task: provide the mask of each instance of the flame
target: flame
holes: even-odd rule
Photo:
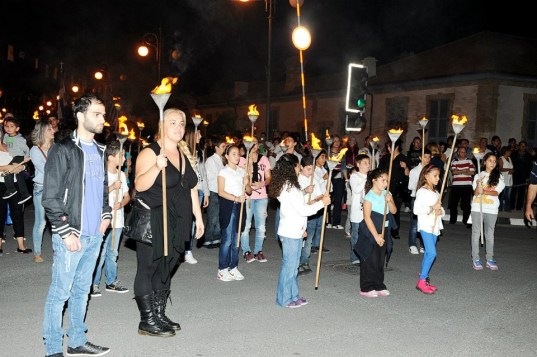
[[[33,118],[33,119],[37,119],[35,120],[39,119],[39,113],[38,111],[34,111]]]
[[[334,161],[340,162],[348,149],[346,148],[342,148],[339,153],[336,155],[329,157],[329,160]]]
[[[422,121],[428,121],[428,120],[425,116],[420,119]]]
[[[403,133],[404,130],[403,129],[399,129],[393,128],[389,130],[389,133],[395,134],[399,134]]]
[[[142,146],[145,147],[150,144],[144,139],[142,139]]]
[[[380,140],[376,135],[375,137],[373,137],[372,141],[377,142],[381,141]]]
[[[461,116],[457,115],[452,115],[453,124],[465,125],[467,121],[467,117],[464,115]]]
[[[234,138],[232,138],[228,136],[226,136],[226,143],[229,144],[233,144],[235,143],[233,139]]]
[[[254,141],[254,137],[246,135],[244,136],[243,137],[243,141],[249,142],[253,142]]]
[[[119,124],[119,133],[123,135],[128,135],[129,133],[128,128],[126,122],[128,120],[126,116],[122,116],[118,118]]]
[[[326,133],[325,134],[326,138],[330,139],[330,135],[328,129],[326,129]]]
[[[207,125],[210,123],[206,120],[204,120],[203,123],[203,125]]]
[[[316,137],[314,133],[311,133],[311,137],[312,139],[311,141],[312,149],[317,150],[322,150],[322,147],[320,145],[321,140],[317,138]]]
[[[151,92],[151,93],[156,94],[166,94],[171,93],[172,84],[173,85],[177,83],[178,79],[177,77],[166,77],[162,79],[160,86],[155,87]]]
[[[137,122],[136,124],[139,129],[141,130],[145,128],[145,124],[142,122]]]
[[[129,133],[128,139],[130,140],[134,140],[136,139],[136,135],[135,134],[134,129],[131,129]]]
[[[255,104],[253,104],[248,107],[249,109],[248,113],[246,114],[251,115],[259,116],[259,111],[258,113],[257,108]]]
[[[475,153],[479,153],[479,148],[478,147],[474,147],[472,152],[475,154]]]
[[[200,119],[202,118],[200,114],[195,114],[195,116],[193,117]]]
[[[105,122],[104,125],[106,127],[110,127],[110,124],[107,122]]]

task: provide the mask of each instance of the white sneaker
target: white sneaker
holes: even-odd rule
[[[217,279],[221,281],[225,281],[226,282],[235,280],[233,276],[230,273],[228,269],[222,269],[224,270],[219,270],[217,274]]]
[[[420,253],[422,253],[422,255],[425,251],[426,250],[422,247],[420,247],[419,252]]]
[[[330,228],[329,229],[333,228],[332,223],[331,225],[330,223],[326,225],[326,228]]]
[[[410,246],[409,248],[409,252],[412,254],[417,254],[415,255],[419,254],[419,252],[416,246]]]
[[[237,267],[236,267],[229,271],[229,273],[233,279],[238,281],[243,280],[244,280],[244,276],[240,273]]]
[[[184,256],[185,262],[186,262],[190,264],[196,264],[198,263],[197,259],[194,258],[192,252],[190,251],[186,251],[185,254],[185,258]]]
[[[335,229],[342,230],[345,228],[341,225],[337,225],[332,227]]]

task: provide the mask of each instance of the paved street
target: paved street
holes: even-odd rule
[[[537,346],[534,329],[537,324],[537,282],[535,271],[537,240],[537,230],[515,225],[499,225],[496,229],[495,256],[500,270],[496,272],[486,269],[477,272],[472,269],[470,253],[470,230],[461,224],[447,225],[437,246],[438,256],[431,273],[432,282],[440,288],[434,296],[424,295],[415,289],[422,256],[409,254],[406,238],[408,222],[404,213],[401,232],[403,239],[396,241],[390,264],[395,270],[387,272],[385,281],[391,293],[390,297],[370,299],[359,296],[359,270],[349,265],[349,241],[340,230],[326,230],[325,243],[330,252],[323,254],[319,288],[315,290],[315,272],[299,278],[301,295],[308,299],[309,305],[293,310],[274,306],[275,292],[281,259],[279,247],[273,237],[273,209],[269,213],[268,236],[263,250],[269,262],[265,263],[239,261],[239,268],[245,277],[245,281],[221,282],[216,280],[218,250],[195,249],[194,255],[200,262],[195,265],[181,264],[172,282],[172,304],[167,311],[171,318],[181,323],[183,329],[173,338],[138,336],[137,331],[139,316],[133,297],[132,288],[136,268],[135,251],[122,244],[119,260],[119,278],[131,291],[125,294],[103,292],[103,296],[90,299],[87,320],[89,341],[112,348],[109,356],[300,356],[536,356]],[[44,356],[41,334],[44,301],[50,281],[51,247],[49,232],[45,237],[43,251],[45,263],[35,264],[32,256],[15,253],[16,245],[9,226],[4,252],[0,259],[0,356]],[[30,236],[33,222],[33,207],[29,206],[25,214],[28,246],[32,247]],[[317,258],[314,254],[312,268],[316,266]]]

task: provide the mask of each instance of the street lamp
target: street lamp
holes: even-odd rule
[[[266,132],[267,136],[271,134],[269,129],[270,123],[270,111],[271,103],[270,105],[271,89],[271,63],[272,41],[272,16],[274,8],[273,0],[239,0],[240,2],[261,1],[265,1],[265,12],[267,13],[268,27],[268,40],[267,61],[266,70],[267,86],[266,93],[267,91],[266,108]]]
[[[162,31],[159,26],[159,34],[153,33],[145,33],[142,38],[144,45],[139,46],[137,51],[140,56],[144,57],[149,54],[149,50],[147,46],[151,46],[151,47],[155,48],[156,59],[157,65],[157,76],[158,76],[157,80],[160,81],[161,77],[161,43]]]

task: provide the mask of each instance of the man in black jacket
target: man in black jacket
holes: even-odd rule
[[[102,132],[105,120],[105,106],[103,101],[95,95],[89,94],[81,97],[74,102],[73,111],[77,121],[77,129],[51,148],[45,165],[44,186],[42,203],[52,227],[52,237],[54,253],[54,259],[52,267],[52,279],[45,305],[43,329],[44,342],[47,356],[63,356],[62,342],[63,338],[62,319],[64,303],[68,301],[70,325],[68,332],[69,340],[67,351],[68,355],[82,355],[101,356],[109,352],[109,348],[97,346],[89,342],[84,334],[88,328],[84,323],[88,299],[97,257],[103,240],[103,235],[110,222],[111,216],[111,208],[108,203],[107,180],[104,158],[104,146],[94,141],[94,135]]]

